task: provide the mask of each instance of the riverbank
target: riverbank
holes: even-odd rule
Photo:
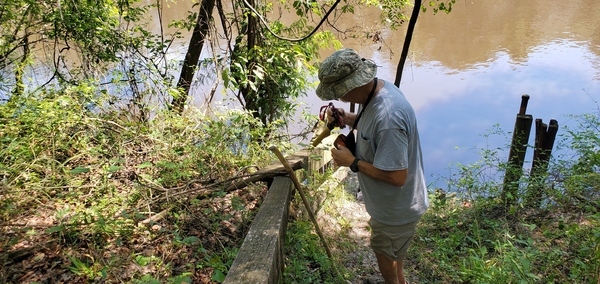
[[[404,265],[407,280],[411,283],[513,283],[524,282],[561,283],[596,283],[600,272],[600,226],[599,201],[592,199],[570,200],[564,199],[557,203],[540,208],[523,207],[505,208],[498,199],[489,198],[465,199],[458,194],[439,191],[430,193],[430,208],[421,221]],[[356,176],[346,168],[340,168],[333,175],[333,181],[329,181],[312,193],[317,200],[321,195],[320,206],[317,210],[319,222],[346,282],[352,284],[365,283],[365,279],[373,279],[377,283],[383,283],[373,253],[368,245],[369,241],[368,216],[357,192]],[[310,275],[331,273],[323,262],[318,263],[317,256],[309,257],[313,262],[301,266]],[[297,254],[287,252],[290,263],[298,263]],[[321,283],[340,283],[323,276]],[[295,225],[291,224],[287,234],[293,235]],[[297,274],[302,272],[288,270],[287,274]],[[313,248],[321,257],[325,253]],[[289,281],[285,283],[307,283],[300,281]],[[313,246],[322,246],[316,239]]]

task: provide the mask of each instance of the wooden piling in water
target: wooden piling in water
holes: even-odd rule
[[[558,123],[555,119],[551,119],[548,125],[543,123],[542,119],[536,119],[536,135],[534,152],[530,174],[530,182],[528,188],[526,202],[528,206],[539,207],[543,196],[544,183],[550,157],[558,129]]]
[[[502,199],[507,203],[516,203],[517,199],[518,186],[518,182],[523,173],[523,166],[532,124],[533,120],[532,116],[526,113],[527,104],[530,96],[525,94],[522,97],[520,108],[516,118],[508,161],[508,165],[506,171],[503,184]]]

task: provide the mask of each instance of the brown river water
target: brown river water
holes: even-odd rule
[[[548,123],[552,118],[559,122],[559,135],[565,134],[565,127],[577,124],[570,114],[600,113],[598,102],[600,93],[600,0],[458,0],[449,14],[441,13],[434,15],[431,10],[419,15],[400,87],[414,107],[418,117],[427,178],[431,186],[446,188],[446,180],[456,173],[457,164],[473,164],[481,159],[477,149],[498,149],[501,161],[507,160],[507,151],[522,95],[530,95],[527,113]],[[365,57],[373,59],[379,66],[378,77],[393,82],[403,43],[407,23],[394,32],[380,25],[378,8],[357,9],[354,14],[337,15],[336,24],[357,34],[366,32],[378,34],[379,40],[357,40],[350,37],[341,40],[345,47],[354,48]],[[191,1],[172,1],[160,0],[165,5],[162,16],[164,23],[185,17],[191,8]],[[302,105],[297,114],[304,110],[316,115],[322,103],[311,89],[304,98],[299,99]],[[211,81],[192,88],[195,106],[202,108],[212,85]],[[189,36],[171,48],[170,59],[183,59]],[[232,94],[224,94],[219,90],[213,103],[236,108]],[[151,30],[158,31],[158,17],[156,11],[148,17]],[[297,125],[289,130],[292,134],[307,126]],[[323,50],[321,60],[330,54],[334,50]],[[486,136],[500,130],[507,134]],[[336,101],[336,107],[349,107]],[[531,149],[525,159],[531,160]],[[535,131],[532,130],[531,145]]]
[[[480,160],[479,149],[498,149],[500,161],[506,160],[508,147],[522,95],[530,95],[527,113],[548,123],[551,118],[559,122],[559,135],[564,134],[565,127],[577,123],[570,114],[599,113],[600,77],[600,0],[502,0],[458,0],[450,14],[440,13],[434,16],[431,10],[419,15],[400,87],[413,105],[418,117],[427,177],[431,186],[446,188],[446,180],[458,171],[456,164],[473,164]],[[381,26],[377,8],[356,10],[354,15],[348,14],[339,16],[336,23],[355,32],[378,32],[380,41],[366,40],[342,39],[343,46],[355,49],[365,57],[375,60],[379,66],[378,77],[393,82],[405,34],[406,24],[394,31]],[[317,114],[320,107],[328,103],[319,100],[312,89],[301,101],[304,110]],[[187,9],[173,7],[165,10],[165,19],[184,16]],[[195,105],[202,108],[207,90],[200,87],[195,90]],[[224,106],[235,102],[225,94],[221,102]],[[324,50],[321,59],[331,54],[334,50]],[[529,149],[525,167],[529,164],[532,154]],[[336,107],[349,107],[336,101]],[[486,135],[492,133],[502,132],[507,134]],[[529,144],[533,144],[534,129]],[[291,132],[300,130],[292,127]]]

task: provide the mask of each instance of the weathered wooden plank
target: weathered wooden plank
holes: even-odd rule
[[[262,204],[242,245],[235,260],[232,265],[224,282],[229,284],[236,283],[281,283],[283,267],[283,243],[285,239],[285,233],[287,226],[288,213],[292,190],[292,183],[289,177],[276,177],[273,182],[266,197]]]
[[[285,157],[293,170],[305,169],[309,172],[316,171],[322,171],[323,167],[332,160],[330,149],[333,147],[333,142],[337,135],[331,135],[323,140],[317,147],[310,150],[305,149],[297,152],[292,155]],[[264,181],[277,176],[287,175],[287,173],[283,166],[278,162],[275,163],[267,166],[248,177],[231,183],[231,184],[224,189],[227,192],[243,188],[250,184],[260,181]],[[318,159],[313,157],[319,157]]]
[[[283,247],[287,225],[290,201],[294,192],[293,184],[290,178],[279,176],[287,173],[281,164],[274,164],[261,170],[263,178],[273,175],[274,179],[264,200],[257,214],[254,219],[235,260],[232,265],[224,282],[225,284],[250,283],[264,284],[281,283],[283,270]],[[330,151],[335,135],[333,135],[323,140],[319,146],[310,150],[303,150],[285,158],[294,170],[303,169],[309,174],[314,171],[319,171],[332,160]],[[233,184],[229,187],[243,187],[247,183],[258,180],[247,179],[239,183]],[[304,175],[298,178],[305,179]]]

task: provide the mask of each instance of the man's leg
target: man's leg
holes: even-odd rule
[[[404,273],[403,268],[403,262],[401,259],[400,261],[396,261],[397,271],[399,284],[400,283],[408,284],[408,282],[406,282]]]
[[[403,269],[403,261],[395,261],[391,260],[383,254],[375,253],[378,263],[378,265],[386,284],[405,284],[405,279]]]
[[[387,284],[406,284],[403,268],[403,261],[415,232],[417,222],[396,226],[384,225],[372,219],[368,222],[372,230],[370,245],[375,253],[380,271]]]

